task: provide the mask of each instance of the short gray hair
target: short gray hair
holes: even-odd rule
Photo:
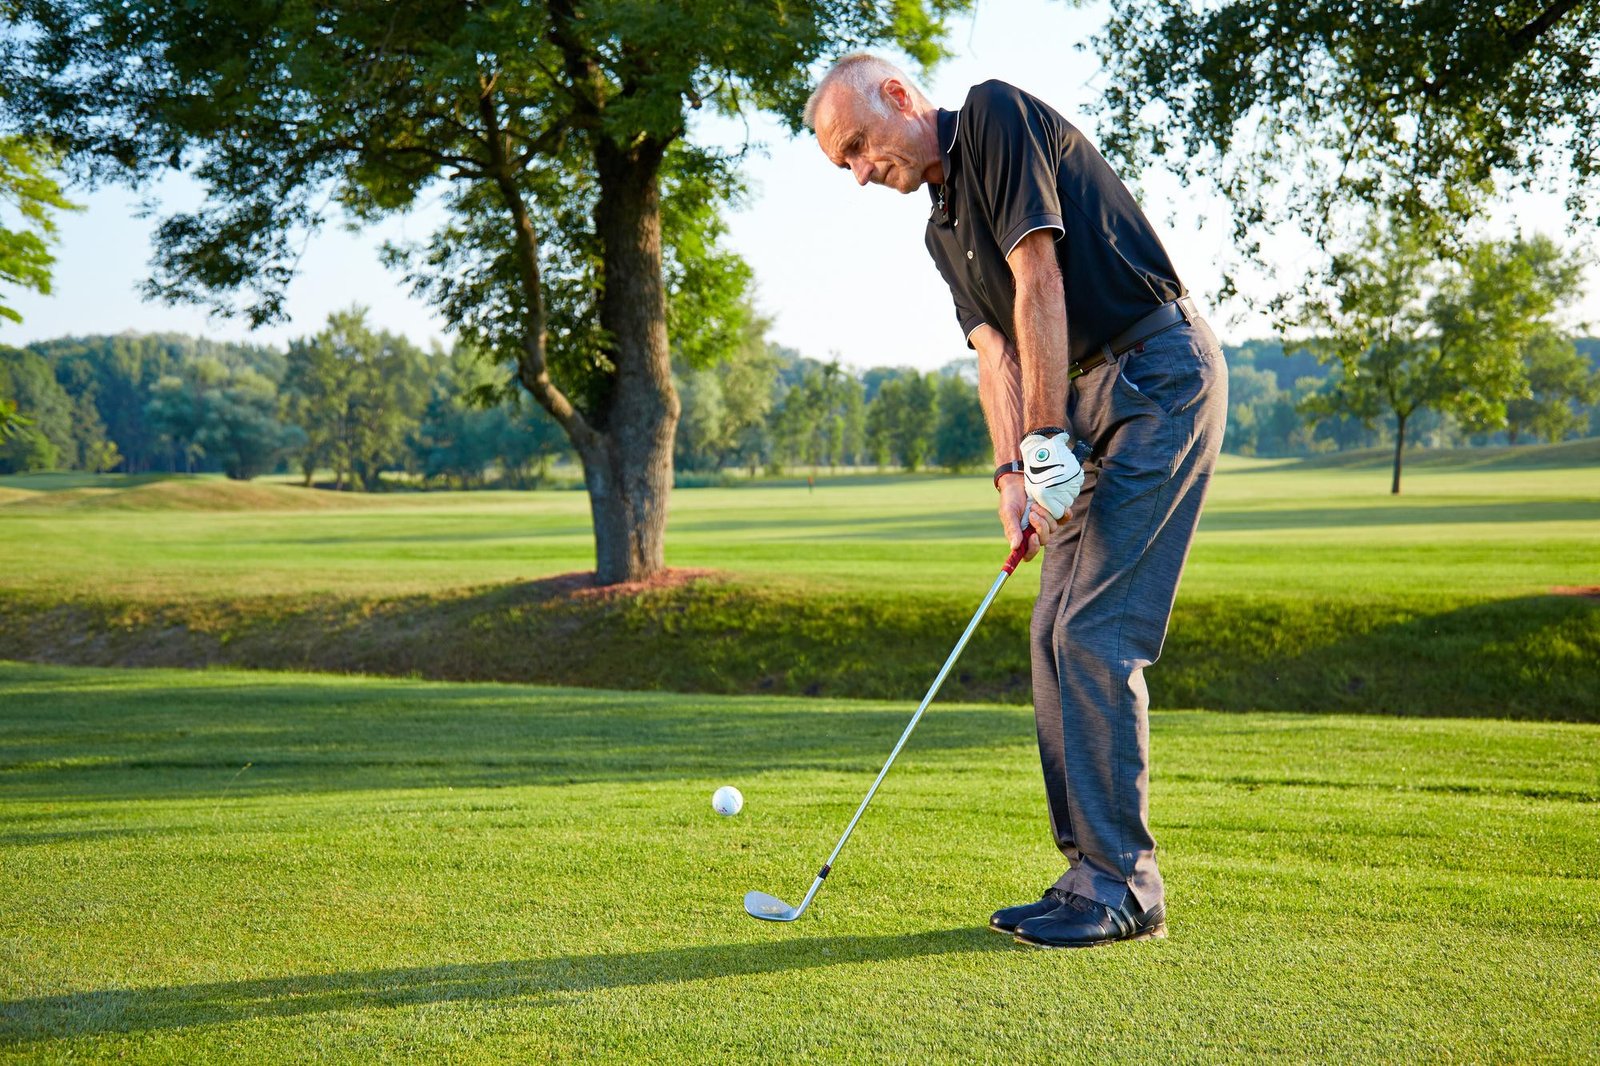
[[[806,102],[803,114],[804,124],[814,131],[819,102],[829,89],[837,84],[850,89],[867,101],[879,115],[886,113],[887,106],[881,94],[876,91],[885,79],[893,78],[901,82],[915,99],[925,102],[926,98],[916,84],[897,66],[871,53],[858,51],[847,55],[838,60],[822,78]]]

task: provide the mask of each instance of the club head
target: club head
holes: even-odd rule
[[[800,916],[800,911],[777,898],[766,893],[753,890],[747,893],[744,903],[747,913],[753,917],[764,921],[788,922],[793,921]]]

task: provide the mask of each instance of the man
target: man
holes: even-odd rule
[[[933,203],[925,242],[952,294],[961,329],[978,355],[981,397],[994,446],[1000,520],[1013,548],[1026,521],[1046,550],[1031,631],[1036,722],[1051,828],[1069,868],[1039,901],[995,911],[990,926],[1032,946],[1078,947],[1165,935],[1164,893],[1148,821],[1148,699],[1142,671],[1159,657],[1178,583],[1221,441],[1226,409],[1226,371],[1217,339],[1195,310],[1158,238],[1130,194],[1084,135],[1040,100],[998,80],[976,86],[957,113],[934,108],[900,70],[869,54],[843,58],[821,81],[805,112],[826,157],[858,180],[909,193],[927,184]]]

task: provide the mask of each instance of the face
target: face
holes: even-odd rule
[[[900,83],[891,79],[881,88],[886,113],[881,113],[847,86],[837,86],[824,99],[818,109],[816,128],[819,146],[834,165],[852,172],[859,185],[878,184],[909,194],[922,186],[928,166],[909,98]]]

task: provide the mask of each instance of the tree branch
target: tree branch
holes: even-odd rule
[[[561,50],[573,94],[577,100],[579,113],[598,116],[603,107],[602,78],[593,53],[581,47],[572,31],[576,16],[572,0],[549,0],[548,7],[551,17],[551,39]]]
[[[518,361],[518,378],[534,397],[565,430],[581,454],[592,453],[601,443],[601,437],[550,378],[546,358],[546,316],[538,258],[538,239],[528,207],[515,180],[515,173],[507,157],[506,138],[501,128],[490,81],[485,82],[478,102],[490,156],[492,176],[512,215],[515,231],[516,264],[522,283],[525,310],[522,355]]]
[[[1536,18],[1510,36],[1509,40],[1514,44],[1519,45],[1519,54],[1530,48],[1535,40],[1551,28],[1569,12],[1580,6],[1586,0],[1557,0]]]

